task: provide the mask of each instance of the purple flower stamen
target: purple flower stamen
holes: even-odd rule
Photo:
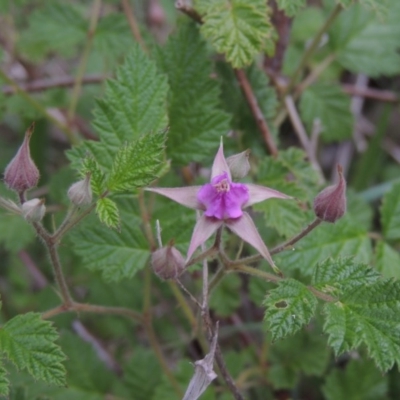
[[[201,187],[197,195],[197,199],[205,208],[205,216],[216,218],[220,220],[233,219],[243,216],[242,207],[249,199],[249,194],[246,185],[238,183],[231,182],[226,171],[224,173],[213,178],[211,182]]]

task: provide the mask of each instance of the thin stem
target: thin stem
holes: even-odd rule
[[[325,181],[322,170],[319,164],[316,156],[313,151],[312,146],[302,122],[297,111],[295,104],[291,96],[285,96],[284,102],[290,118],[296,133],[313,167],[317,172],[319,176],[319,180],[321,184]]]
[[[213,246],[207,249],[199,255],[191,259],[185,266],[185,268],[203,261],[204,259],[209,258],[215,256],[218,252],[219,250],[213,244]]]
[[[176,9],[185,14],[196,22],[200,24],[202,24],[203,23],[201,15],[197,13],[198,12],[186,4],[185,0],[176,0],[175,5]]]
[[[221,266],[210,281],[209,284],[209,292],[211,293],[218,285],[226,274],[226,271],[224,266]]]
[[[67,88],[73,86],[75,83],[75,78],[71,77],[66,77],[62,76],[62,77],[39,79],[29,82],[25,83],[19,85],[20,89],[26,92],[38,92],[50,89],[57,88]],[[81,84],[92,84],[101,83],[109,77],[105,75],[87,75],[82,78]],[[1,90],[3,94],[8,95],[14,94],[18,92],[14,86],[4,86]]]
[[[89,28],[87,34],[87,39],[83,51],[79,64],[72,94],[69,108],[67,117],[68,121],[72,121],[74,117],[76,108],[79,98],[81,92],[82,82],[87,65],[87,63],[96,29],[98,20],[100,15],[101,5],[101,0],[94,0],[93,7],[89,24]]]
[[[323,36],[329,29],[337,17],[343,9],[342,5],[338,4],[332,11],[325,22],[319,30],[311,43],[304,54],[298,66],[292,76],[286,90],[286,93],[290,93],[294,88],[299,77],[303,70],[307,65],[310,59],[319,45]]]
[[[43,313],[42,316],[43,319],[48,319],[65,312],[78,312],[91,313],[102,314],[117,315],[127,317],[137,322],[142,323],[143,319],[142,315],[136,311],[121,307],[112,307],[96,305],[72,302],[68,308],[64,305],[61,305]]]
[[[62,269],[61,263],[59,257],[56,244],[47,241],[46,246],[48,249],[55,278],[57,284],[60,290],[63,303],[68,308],[73,302],[72,298],[69,291]]]
[[[193,330],[197,330],[197,321],[190,306],[189,305],[186,300],[177,286],[175,282],[169,281],[169,286],[174,295],[175,298],[178,302],[183,312],[191,326]],[[196,302],[198,304],[197,299]],[[191,293],[190,296],[192,296]]]
[[[135,39],[142,48],[143,50],[147,52],[148,50],[144,42],[137,22],[132,8],[129,1],[127,0],[122,0],[122,7],[129,24],[132,34]]]
[[[396,93],[389,91],[385,90],[381,90],[367,87],[365,88],[360,88],[355,85],[343,84],[342,89],[344,92],[353,96],[358,96],[372,99],[384,102],[396,103],[400,103],[400,97]]]
[[[275,158],[278,154],[278,150],[273,138],[271,131],[260,108],[256,97],[254,93],[250,83],[244,71],[240,69],[235,69],[234,71],[239,84],[248,103],[254,118],[260,131],[262,134],[265,143],[271,155]]]
[[[27,101],[37,112],[56,125],[67,137],[71,144],[77,144],[78,140],[70,128],[52,115],[38,102],[28,93],[21,88],[13,79],[9,78],[5,72],[0,69],[0,77],[10,85],[14,90],[17,93]]]

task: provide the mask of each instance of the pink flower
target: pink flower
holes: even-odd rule
[[[244,209],[256,203],[272,198],[287,199],[291,197],[270,188],[253,184],[236,183],[232,181],[231,171],[229,167],[230,159],[226,160],[223,153],[223,146],[222,141],[213,163],[211,175],[211,182],[201,186],[197,186],[177,188],[148,188],[147,190],[160,194],[190,208],[204,211],[203,215],[198,219],[193,232],[187,255],[187,262],[192,256],[196,249],[208,239],[220,227],[225,225],[240,238],[254,247],[271,265],[275,269],[275,265],[252,219]]]

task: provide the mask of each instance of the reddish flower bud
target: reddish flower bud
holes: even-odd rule
[[[184,270],[185,266],[185,261],[182,255],[176,248],[171,245],[167,245],[167,246],[157,250],[152,253],[151,263],[153,270],[157,276],[164,280],[175,279],[181,275]]]
[[[337,167],[338,172],[339,180],[336,184],[328,187],[323,190],[318,194],[314,200],[314,204],[313,206],[316,216],[324,221],[333,223],[344,215],[346,211],[346,182],[343,176],[342,168],[339,164]]]
[[[42,199],[34,198],[34,199],[24,202],[21,207],[24,218],[29,222],[37,222],[41,221],[45,214],[45,212],[44,199]]]
[[[31,158],[29,147],[30,138],[34,129],[34,124],[32,124],[27,131],[23,142],[17,153],[6,168],[4,175],[4,181],[9,188],[19,193],[21,193],[37,185],[39,178],[39,171]]]
[[[85,179],[79,181],[73,184],[69,189],[67,194],[70,200],[74,205],[78,206],[87,205],[92,202],[92,192],[90,184],[90,174],[87,174]]]

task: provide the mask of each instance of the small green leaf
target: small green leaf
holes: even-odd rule
[[[40,314],[36,313],[29,313],[16,316],[7,322],[0,331],[0,348],[15,365],[19,369],[27,369],[30,374],[36,379],[44,380],[46,382],[61,386],[65,385],[66,372],[62,363],[65,359],[65,356],[58,345],[54,343],[59,336],[51,322],[43,320]]]
[[[100,198],[96,204],[96,212],[101,222],[105,224],[108,227],[116,229],[120,229],[120,219],[118,207],[114,201],[108,198]]]
[[[370,360],[351,360],[344,368],[335,368],[327,377],[324,385],[322,389],[326,400],[378,400],[382,400],[387,399],[388,383],[388,377],[383,375]]]
[[[112,192],[121,192],[133,190],[135,188],[146,186],[157,177],[157,174],[161,169],[164,150],[165,134],[149,134],[143,136],[137,140],[122,147],[116,154],[110,175],[107,182],[108,190]]]
[[[382,274],[386,278],[393,278],[400,279],[400,253],[388,244],[383,241],[379,241],[376,246],[376,267]]]
[[[83,179],[86,174],[90,173],[91,175],[90,181],[91,187],[94,193],[99,196],[104,192],[105,187],[104,183],[105,179],[105,175],[96,160],[92,156],[88,156],[83,159],[82,164],[80,171]]]
[[[277,0],[277,4],[279,9],[285,11],[285,14],[291,17],[295,16],[298,12],[300,10],[305,7],[306,3],[306,0]]]
[[[304,325],[308,323],[313,316],[315,312],[317,304],[317,300],[313,294],[308,290],[306,286],[294,279],[287,279],[280,282],[278,287],[270,291],[263,303],[266,309],[264,318],[267,324],[268,328],[272,335],[273,340],[278,339],[296,332]]]
[[[359,263],[355,263],[352,258],[346,258],[335,260],[330,258],[317,265],[312,280],[312,284],[318,289],[326,293],[340,294],[344,291],[349,291],[360,286],[376,282],[380,277],[379,273],[365,264]]]
[[[338,85],[323,83],[312,86],[304,91],[300,103],[300,110],[302,117],[306,123],[309,132],[311,132],[315,118],[321,121],[322,137],[326,142],[336,141],[350,138],[352,134],[354,122],[353,116],[350,109],[350,98],[341,89]]]
[[[166,77],[158,72],[154,61],[149,59],[136,43],[129,52],[124,63],[116,70],[116,79],[107,80],[104,97],[98,100],[95,107],[93,124],[99,135],[100,141],[86,141],[68,152],[68,157],[72,160],[75,167],[79,168],[80,160],[86,151],[91,153],[99,165],[103,168],[106,173],[111,170],[115,156],[119,150],[126,142],[131,143],[143,135],[162,131],[167,126],[166,99],[168,87]]]
[[[4,367],[2,363],[2,361],[0,358],[0,396],[8,396],[9,392],[9,387],[10,383],[7,377],[7,372]]]
[[[260,52],[266,44],[266,42],[271,40],[273,28],[268,19],[268,10],[266,2],[262,0],[254,0],[250,2],[243,0],[216,0],[211,2],[207,2],[207,7],[202,6],[203,1],[199,0],[195,4],[202,11],[204,11],[203,22],[201,30],[204,36],[209,39],[219,53],[223,53],[234,68],[241,68],[251,63],[256,54]]]
[[[81,223],[70,237],[73,244],[73,249],[77,255],[81,256],[84,264],[88,269],[92,270],[101,271],[105,280],[111,282],[132,278],[136,272],[144,268],[149,256],[149,247],[146,239],[141,229],[141,221],[137,203],[130,195],[129,198],[118,198],[118,205],[120,212],[120,232],[115,230],[105,229],[94,216],[90,216]]]
[[[220,108],[220,92],[217,81],[211,78],[212,70],[212,64],[208,57],[206,43],[201,38],[195,25],[188,24],[182,24],[176,35],[171,35],[165,47],[157,51],[157,59],[161,68],[168,76],[171,92],[168,103],[169,116],[170,122],[167,145],[167,152],[174,164],[185,165],[192,161],[201,162],[209,158],[218,146],[220,139],[229,129],[229,116]]]
[[[398,281],[383,280],[367,285],[363,285],[348,291],[336,302],[326,304],[324,308],[325,319],[324,330],[329,336],[328,344],[332,346],[336,355],[358,347],[363,342],[366,346],[369,354],[379,368],[384,372],[391,368],[396,361],[400,366],[400,329],[398,316],[400,307],[400,285]]]
[[[386,193],[383,199],[381,209],[381,221],[383,229],[383,233],[386,239],[391,240],[400,239],[400,183],[396,183],[389,192]]]

